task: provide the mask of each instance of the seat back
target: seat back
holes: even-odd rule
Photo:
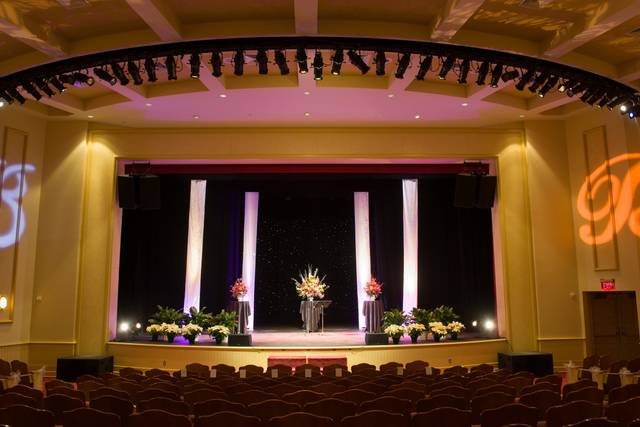
[[[137,413],[130,416],[127,425],[129,427],[155,427],[159,426],[166,427],[191,427],[191,423],[187,416],[179,415],[175,415],[163,410],[148,410],[143,412]]]
[[[598,418],[602,416],[603,410],[601,406],[596,404],[584,401],[575,401],[564,404],[550,407],[545,414],[546,427],[560,427],[571,424],[591,418]]]
[[[134,405],[129,399],[123,399],[119,397],[106,395],[95,399],[92,399],[89,404],[91,408],[105,412],[115,414],[119,416],[124,425],[134,410]]]
[[[428,412],[434,409],[445,407],[450,407],[462,410],[466,410],[469,409],[469,401],[463,398],[458,397],[450,395],[439,395],[419,400],[416,404],[416,412]]]
[[[451,407],[443,407],[424,412],[418,412],[412,415],[411,422],[412,427],[430,427],[434,426],[445,427],[470,427],[472,423],[471,418],[471,411],[467,410],[463,410]]]
[[[511,403],[500,407],[484,411],[481,415],[481,427],[499,427],[514,424],[525,425],[533,427],[537,427],[538,414],[537,409],[523,405],[519,403]]]
[[[54,414],[47,410],[38,409],[23,405],[14,405],[0,410],[0,423],[8,425],[12,427],[54,427]]]
[[[254,416],[250,416],[233,412],[225,411],[197,418],[194,427],[218,427],[222,426],[227,427],[263,427],[263,424],[260,418]]]
[[[307,427],[334,427],[334,420],[328,417],[302,412],[296,412],[286,415],[272,418],[269,422],[269,427],[298,427],[302,426]]]
[[[95,409],[83,407],[66,412],[63,413],[63,423],[64,427],[121,427],[121,422],[120,417],[114,414],[105,412]]]
[[[247,409],[244,404],[237,402],[233,402],[222,399],[212,399],[207,401],[198,402],[193,405],[193,412],[196,418],[213,414],[220,412],[231,412],[243,414],[247,414]]]
[[[406,416],[399,413],[391,413],[379,410],[371,410],[366,412],[346,417],[341,422],[341,427],[386,427],[390,426],[399,427],[408,427],[409,420]]]
[[[629,425],[633,421],[640,418],[640,397],[635,397],[622,402],[618,402],[610,405],[606,410],[606,415],[608,419],[616,421],[624,425]]]
[[[189,405],[183,401],[171,399],[163,397],[159,397],[146,400],[140,401],[136,408],[138,412],[143,412],[149,410],[163,410],[172,414],[183,415],[187,416],[190,412]]]
[[[312,414],[324,416],[332,418],[335,422],[339,422],[342,418],[356,414],[357,407],[356,403],[332,398],[327,398],[315,402],[307,403],[304,407],[304,411]]]
[[[357,412],[361,413],[373,410],[380,410],[392,413],[399,413],[409,417],[412,407],[412,401],[406,399],[402,399],[391,396],[384,396],[368,401],[362,402],[358,407]]]
[[[561,398],[559,394],[549,390],[539,390],[531,393],[524,394],[519,398],[519,403],[536,408],[538,412],[538,419],[542,421],[546,412],[550,407],[560,405],[562,402]]]
[[[248,407],[248,413],[259,418],[264,422],[266,422],[274,417],[286,415],[295,412],[299,412],[301,408],[298,404],[287,402],[277,399],[271,399],[262,402],[249,404]]]

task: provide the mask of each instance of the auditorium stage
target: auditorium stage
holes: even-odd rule
[[[270,358],[298,358],[302,356],[310,359],[319,358],[346,358],[348,366],[364,362],[378,365],[393,361],[407,363],[416,360],[424,360],[437,367],[451,366],[456,364],[473,365],[484,363],[497,364],[497,353],[509,351],[509,344],[506,338],[489,339],[466,334],[461,340],[437,342],[420,340],[418,344],[412,344],[408,336],[403,337],[400,345],[365,346],[364,341],[364,333],[353,329],[329,329],[322,332],[308,334],[297,329],[257,330],[252,335],[253,345],[249,347],[235,347],[226,345],[214,345],[207,336],[201,336],[198,344],[189,346],[181,338],[177,338],[174,344],[163,342],[153,342],[141,336],[135,340],[106,342],[107,353],[114,356],[116,368],[122,366],[129,366],[144,369],[156,368],[179,369],[188,363],[195,362],[211,365],[225,363],[235,366],[254,364],[266,367]]]

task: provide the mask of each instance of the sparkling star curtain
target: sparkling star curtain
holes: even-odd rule
[[[188,312],[190,307],[200,308],[201,269],[202,265],[203,242],[206,194],[206,181],[202,180],[192,180],[190,188],[190,199],[186,271],[184,299],[184,312]]]
[[[358,311],[359,327],[362,329],[365,325],[365,318],[363,314],[363,304],[366,298],[364,287],[371,277],[370,237],[369,232],[369,194],[366,192],[354,192],[355,239],[356,253],[356,264]]]
[[[418,299],[418,180],[403,180],[402,184],[403,188],[403,236],[404,258],[403,289],[403,311],[410,312],[412,308],[417,307]]]

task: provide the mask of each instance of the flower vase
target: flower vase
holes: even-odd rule
[[[441,340],[441,336],[437,334],[433,334],[432,333],[434,342],[439,342]]]
[[[368,300],[370,301],[374,301],[376,300],[376,296],[374,295],[368,295]]]
[[[158,341],[159,335],[157,334],[152,334],[151,336],[151,340],[154,341]]]
[[[411,341],[413,344],[417,344],[419,336],[417,335],[412,335],[411,337]]]
[[[167,334],[167,342],[169,343],[173,343],[175,338],[175,334]]]
[[[457,332],[451,332],[450,335],[451,340],[458,340],[458,336],[459,336]]]
[[[224,338],[220,337],[215,337],[215,339],[216,345],[220,345],[223,344]]]
[[[399,344],[400,342],[400,338],[402,337],[398,336],[392,336],[393,345],[394,344]]]
[[[309,296],[308,301],[314,301],[314,297],[310,297]]]
[[[188,336],[186,337],[189,343],[189,345],[194,345],[196,342],[196,338],[198,337],[194,336]]]

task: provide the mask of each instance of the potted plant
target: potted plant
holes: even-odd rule
[[[407,333],[411,338],[413,344],[417,343],[419,337],[426,331],[426,327],[422,324],[418,323],[410,323],[407,327]]]
[[[181,328],[181,335],[185,337],[188,341],[190,345],[194,345],[198,336],[202,333],[203,329],[202,327],[194,323],[190,323]]]
[[[463,323],[457,321],[453,321],[447,325],[447,329],[452,340],[457,340],[459,335],[465,328],[464,324],[461,324]]]
[[[439,342],[442,338],[446,336],[448,332],[446,326],[441,322],[430,322],[429,325],[430,331],[432,335],[435,342]]]
[[[432,309],[433,321],[442,323],[447,326],[451,322],[459,320],[459,315],[455,314],[452,307],[442,305],[438,307]]]
[[[179,335],[181,332],[181,328],[176,323],[172,323],[168,324],[167,323],[163,323],[162,325],[161,323],[161,328],[162,334],[166,336],[167,338],[167,342],[169,343],[173,343],[175,336]]]
[[[219,324],[209,328],[207,332],[208,332],[211,337],[213,337],[218,345],[222,344],[225,338],[230,335],[230,330],[227,326]]]
[[[189,310],[188,317],[189,323],[194,324],[200,326],[204,330],[214,325],[214,316],[210,313],[206,312],[206,307],[202,307],[200,310],[195,307],[191,307]]]
[[[428,325],[431,322],[436,321],[433,316],[433,314],[431,310],[424,309],[420,308],[413,308],[411,312],[410,317],[412,322],[417,323],[424,325]]]
[[[315,298],[323,300],[326,290],[330,287],[324,282],[326,275],[321,278],[318,275],[318,268],[313,269],[313,268],[310,264],[304,273],[299,273],[300,280],[292,279],[295,285],[298,296],[309,301],[313,301]]]
[[[392,325],[404,325],[407,320],[406,314],[402,311],[395,308],[384,312],[383,317],[383,326],[386,327]]]
[[[238,321],[237,314],[235,311],[228,312],[222,309],[221,312],[217,314],[212,316],[212,325],[222,325],[226,327],[230,331],[236,330]]]
[[[152,341],[158,341],[158,337],[162,334],[162,329],[161,325],[157,324],[151,324],[146,328],[147,334],[148,332],[151,336]]]
[[[384,332],[391,337],[394,344],[399,344],[399,342],[401,338],[404,334],[405,333],[405,329],[403,326],[395,324],[391,324],[384,329]]]
[[[149,324],[156,324],[160,325],[164,323],[169,324],[174,323],[178,325],[183,324],[187,315],[181,311],[169,307],[165,307],[158,305],[157,310],[148,321]]]
[[[376,278],[372,277],[370,281],[366,283],[365,287],[364,285],[364,290],[370,301],[375,301],[380,294],[381,294],[382,284],[382,283],[377,282]]]

